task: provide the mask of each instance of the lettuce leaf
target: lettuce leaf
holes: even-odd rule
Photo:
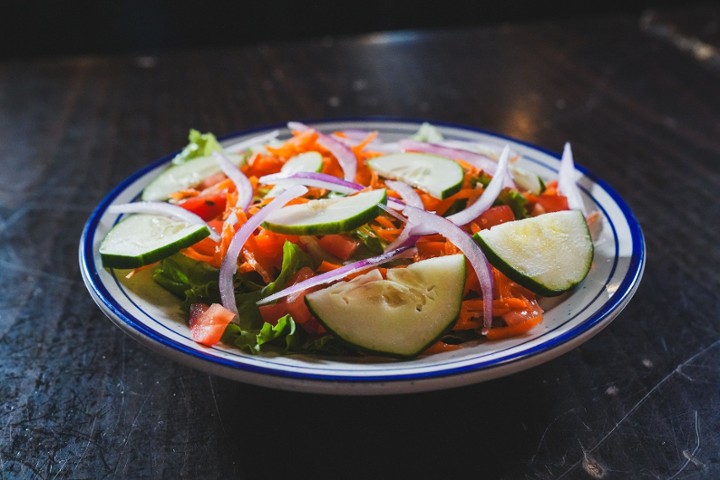
[[[365,224],[352,232],[351,235],[361,242],[360,248],[361,246],[360,254],[367,253],[367,256],[374,256],[383,253],[386,246],[387,246],[386,242],[382,241],[372,229],[369,225]]]
[[[520,193],[514,190],[503,189],[496,200],[496,204],[504,204],[509,206],[512,210],[516,219],[522,219],[527,217],[529,212],[527,208],[528,200]]]
[[[314,267],[312,258],[297,245],[291,242],[286,241],[283,246],[283,258],[280,272],[274,281],[269,283],[263,288],[262,297],[268,296],[277,292],[285,288],[290,278],[298,272],[302,268],[306,266],[312,268]]]
[[[259,353],[266,346],[280,347],[286,352],[292,351],[296,348],[300,331],[298,330],[295,322],[290,315],[285,315],[279,319],[275,325],[265,322],[259,330],[243,330],[239,325],[232,323],[227,327],[221,340],[224,343],[235,346],[251,353]]]
[[[227,326],[222,339],[223,343],[235,346],[251,353],[260,352],[263,345],[274,348],[281,347],[286,351],[304,351],[304,344],[307,340],[303,330],[298,327],[290,315],[283,316],[274,325],[263,321],[256,302],[262,298],[285,288],[292,277],[303,267],[313,267],[313,262],[310,256],[294,243],[286,241],[283,247],[283,260],[280,272],[274,281],[264,286],[257,284],[249,276],[235,275],[235,295],[238,312],[238,318]],[[153,279],[160,285],[180,298],[186,311],[195,303],[220,303],[218,283],[219,270],[203,262],[197,261],[178,253],[161,261],[153,272]]]
[[[173,164],[181,164],[186,162],[195,158],[211,155],[213,151],[223,150],[213,133],[202,133],[196,129],[191,129],[188,138],[189,142],[180,153],[175,156],[172,161]]]
[[[199,262],[178,253],[162,260],[152,273],[154,281],[183,300],[183,305],[187,311],[191,303],[216,303],[220,301],[218,282],[219,270],[203,262]]]

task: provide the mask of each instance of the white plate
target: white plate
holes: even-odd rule
[[[178,301],[140,276],[130,283],[101,267],[98,251],[99,244],[118,217],[107,213],[109,205],[133,201],[148,183],[164,168],[174,155],[168,155],[134,174],[119,185],[100,203],[87,222],[79,246],[79,260],[84,281],[92,297],[106,315],[125,332],[146,346],[179,362],[210,373],[246,383],[289,390],[331,394],[394,394],[444,389],[484,381],[517,372],[543,363],[582,344],[610,323],[627,304],[639,284],[645,263],[645,247],[641,228],[626,204],[607,184],[580,167],[581,177],[579,181],[586,206],[600,213],[600,222],[596,223],[593,233],[596,247],[592,269],[584,282],[570,294],[547,303],[544,323],[525,336],[500,341],[480,343],[457,350],[407,361],[380,359],[352,359],[303,355],[283,356],[250,355],[222,346],[207,348],[193,342],[179,309]],[[436,123],[447,140],[476,140],[502,147],[507,144],[522,157],[518,164],[548,179],[556,177],[559,161],[555,154],[513,139],[466,127]],[[384,141],[408,137],[417,130],[420,122],[382,119],[378,120],[330,121],[315,123],[316,127],[325,132],[354,128],[379,131]],[[222,141],[226,147],[263,131],[255,130],[226,137]],[[281,137],[290,134],[281,127]]]

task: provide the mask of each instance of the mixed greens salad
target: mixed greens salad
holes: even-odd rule
[[[138,202],[110,206],[107,212],[122,215],[99,246],[104,268],[128,270],[127,277],[149,268],[156,283],[179,298],[193,339],[206,347],[221,343],[252,353],[271,352],[355,355],[374,354],[405,358],[462,348],[469,342],[490,341],[526,334],[544,320],[539,297],[561,295],[582,282],[592,266],[593,246],[588,226],[598,215],[584,212],[569,144],[565,146],[558,179],[546,179],[520,167],[509,147],[499,150],[491,145],[445,139],[437,128],[424,123],[412,138],[386,142],[377,131],[344,130],[327,134],[304,124],[289,122],[290,138],[281,138],[276,130],[223,148],[213,134],[191,130],[188,144],[143,191]]]

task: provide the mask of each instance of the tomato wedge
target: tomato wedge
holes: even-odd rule
[[[482,229],[486,229],[507,222],[515,220],[515,216],[511,208],[507,205],[492,206],[477,218],[476,222]]]
[[[200,304],[193,304],[190,309],[189,324],[192,339],[196,342],[206,346],[213,346],[219,342],[227,326],[235,316],[233,312],[214,302],[212,305]]]
[[[181,207],[199,216],[206,221],[214,219],[224,212],[226,205],[226,196],[223,192],[216,194],[209,194],[190,197],[178,204]]]
[[[264,305],[259,308],[264,320],[270,323],[275,323],[277,319],[289,313],[297,323],[302,324],[310,320],[311,314],[304,301],[304,297],[307,292],[303,291],[283,298],[274,304]],[[288,283],[288,286],[301,282],[315,275],[312,269],[308,267],[303,267],[297,271]]]
[[[318,245],[332,255],[342,260],[347,260],[352,256],[360,244],[358,240],[352,238],[346,235],[338,234],[327,234],[318,239]]]

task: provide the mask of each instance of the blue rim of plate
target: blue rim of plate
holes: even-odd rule
[[[612,296],[590,316],[574,327],[544,342],[506,356],[468,363],[468,359],[447,361],[447,368],[403,374],[339,375],[342,370],[334,368],[325,373],[297,372],[280,368],[269,358],[265,367],[241,362],[248,356],[240,352],[232,359],[221,358],[177,342],[156,329],[151,328],[128,312],[103,284],[96,265],[95,234],[101,219],[115,199],[141,177],[171,160],[179,152],[175,151],[138,170],[118,185],[102,200],[89,217],[80,238],[79,258],[83,279],[94,300],[106,314],[110,312],[128,331],[170,351],[206,362],[205,368],[233,379],[226,369],[275,377],[290,381],[327,382],[331,383],[368,385],[443,379],[495,369],[543,355],[547,356],[541,363],[562,353],[546,355],[562,346],[589,334],[593,335],[622,310],[634,293],[639,283],[645,264],[645,243],[641,228],[631,210],[618,193],[605,182],[577,163],[575,168],[607,194],[622,213],[630,233],[632,251],[625,275]],[[556,153],[521,140],[481,129],[452,123],[433,121],[433,125],[469,132],[508,141],[542,153],[556,159],[560,158]],[[370,117],[360,119],[346,118],[310,121],[306,123],[321,128],[337,124],[387,123],[419,126],[423,120],[382,117]],[[286,125],[275,125],[240,131],[219,137],[220,142],[282,128]],[[618,243],[615,225],[608,221],[615,239],[616,256],[608,278],[612,277],[616,268]],[[551,170],[558,169],[524,154],[524,158]],[[561,328],[581,314],[581,309],[553,329]],[[606,210],[589,192],[584,191],[604,214]],[[125,292],[125,299],[141,309]],[[482,381],[482,377],[472,382],[457,382],[460,385]],[[516,349],[521,343],[513,345],[507,349]],[[487,375],[487,379],[503,375]],[[356,365],[347,371],[357,371]],[[193,362],[195,368],[203,368]],[[451,366],[455,363],[463,363],[459,366]],[[434,363],[435,367],[445,363]],[[319,391],[310,387],[308,391]],[[118,281],[113,272],[114,281]]]

